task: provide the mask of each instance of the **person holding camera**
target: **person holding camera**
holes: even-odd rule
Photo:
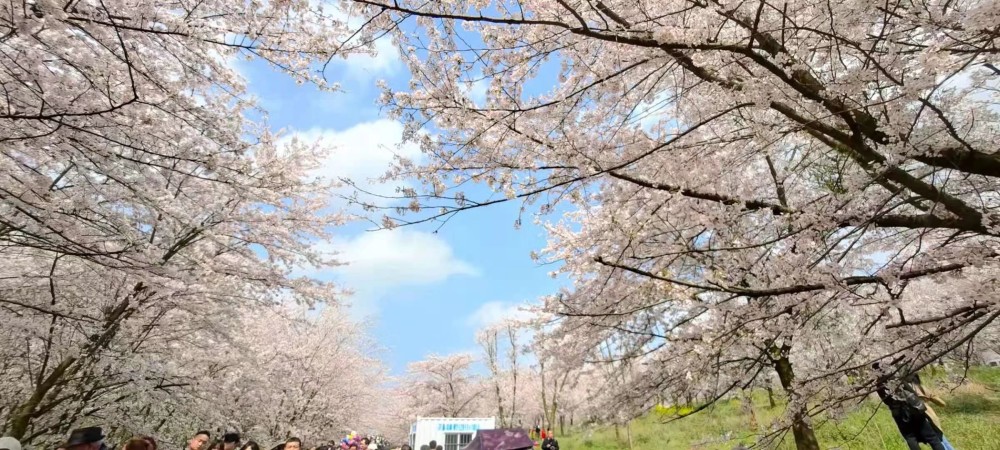
[[[559,450],[559,445],[557,440],[555,439],[554,434],[551,429],[548,429],[547,432],[542,431],[546,436],[541,445],[541,450]]]

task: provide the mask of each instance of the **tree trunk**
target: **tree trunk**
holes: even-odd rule
[[[633,450],[633,443],[631,431],[631,420],[630,420],[626,422],[626,433],[628,442],[628,446],[629,450]]]
[[[29,399],[17,407],[9,418],[7,428],[9,436],[19,440],[23,440],[29,428],[31,421],[35,416],[38,408],[43,400],[49,392],[58,383],[64,382],[63,376],[77,360],[71,357],[65,360],[56,367],[49,376],[46,377],[43,383],[37,385]]]
[[[502,405],[502,401],[499,388],[497,390],[498,404],[498,408],[497,417],[499,418],[501,427],[507,428],[507,422],[504,414],[504,410]]]
[[[50,374],[44,377],[44,381],[38,384],[28,399],[13,409],[5,427],[9,436],[22,441],[22,445],[30,444],[31,440],[25,438],[33,420],[39,415],[39,411],[46,409],[42,404],[50,395],[56,392],[82,370],[83,366],[94,363],[93,355],[102,348],[108,345],[117,334],[123,321],[127,320],[135,310],[130,308],[132,300],[144,295],[149,296],[148,288],[141,282],[135,285],[131,293],[127,296],[113,309],[105,313],[104,324],[99,332],[91,336],[83,347],[78,357],[69,357],[54,368]],[[39,372],[38,379],[43,379],[43,374]]]
[[[557,401],[554,392],[552,396],[551,406],[551,410],[546,413],[546,429],[551,430],[555,428],[556,415],[558,410]]]
[[[499,341],[497,332],[494,330],[486,332],[482,340],[482,344],[486,353],[487,363],[492,379],[497,410],[497,418],[501,428],[507,428],[507,418],[504,412],[501,384],[501,371],[499,365]]]
[[[559,432],[560,436],[564,436],[565,434],[565,416],[560,414],[559,417]]]
[[[544,361],[539,361],[539,372],[541,384],[541,398],[543,409],[543,415],[542,413],[543,426],[547,427],[548,426],[545,422],[548,418],[549,405],[548,400],[546,385],[545,366]]]
[[[755,413],[753,402],[752,393],[751,391],[743,390],[742,392],[741,411],[749,417],[749,428],[754,431],[757,431],[758,427],[758,422]]]
[[[518,362],[517,357],[518,350],[517,341],[516,330],[513,325],[508,324],[507,329],[511,347],[509,355],[511,363],[512,385],[512,391],[510,409],[510,423],[513,423],[516,415],[517,403]]]
[[[794,372],[788,356],[791,346],[785,343],[781,348],[772,348],[772,361],[782,386],[789,398],[789,406],[793,408],[792,415],[792,428],[797,450],[819,450],[820,448],[809,418],[805,403],[799,401],[794,389]]]
[[[774,408],[776,407],[776,402],[774,396],[773,388],[769,382],[766,388],[765,387],[768,397],[769,407],[773,409]]]

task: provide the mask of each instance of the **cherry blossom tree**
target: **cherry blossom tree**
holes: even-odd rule
[[[220,329],[211,318],[221,316],[228,303],[190,302],[187,297],[205,295],[207,301],[219,294],[195,283],[190,286],[171,286],[150,282],[135,290],[138,278],[70,257],[54,258],[49,254],[22,256],[14,259],[15,276],[3,278],[2,297],[19,303],[17,308],[3,308],[2,313],[5,326],[0,348],[8,376],[2,383],[3,396],[0,414],[5,431],[29,443],[39,438],[46,443],[65,435],[75,423],[105,420],[117,426],[143,428],[133,419],[144,414],[153,421],[148,430],[164,425],[154,422],[171,417],[174,406],[188,399],[188,390],[199,379],[211,351],[195,344],[220,340]],[[220,288],[225,288],[224,279],[219,279]],[[228,293],[230,299],[240,291]]]
[[[561,342],[544,333],[536,335],[531,345],[533,354],[536,360],[537,374],[536,378],[539,388],[538,395],[542,410],[542,425],[547,429],[556,429],[558,422],[558,418],[562,415],[564,406],[564,397],[578,386],[583,367],[576,361],[564,358],[560,348],[564,347]]]
[[[269,256],[281,262],[302,258],[294,245],[298,233],[309,232],[323,221],[307,220],[317,205],[309,197],[319,186],[299,181],[316,156],[313,148],[278,152],[266,127],[245,118],[254,106],[245,96],[245,84],[232,65],[238,56],[257,57],[300,79],[323,83],[309,65],[325,60],[337,43],[341,22],[304,1],[258,3],[200,2],[186,7],[154,1],[128,2],[59,2],[43,1],[4,5],[2,12],[4,111],[0,118],[6,131],[3,143],[3,221],[0,235],[6,243],[84,258],[115,267],[139,268],[171,261],[192,242],[215,237],[202,229],[236,220],[234,214],[254,214],[265,223],[302,217],[306,225],[286,233],[253,229],[230,237],[271,247]],[[252,208],[256,203],[278,209]],[[283,206],[278,198],[295,199]],[[171,229],[173,221],[187,226]]]
[[[519,341],[519,329],[521,325],[512,321],[508,321],[500,324],[489,326],[477,334],[477,340],[483,348],[483,361],[489,372],[489,377],[485,382],[489,384],[493,395],[491,399],[498,422],[498,426],[502,428],[516,425],[519,421],[518,407],[525,402],[519,403],[518,396],[519,389],[524,383],[524,373],[519,364],[519,356],[522,352]]]
[[[411,405],[410,409],[415,416],[450,417],[466,417],[481,410],[480,401],[484,389],[479,379],[471,373],[471,366],[475,360],[471,354],[460,353],[446,356],[430,355],[426,359],[411,363],[404,384]]]
[[[605,410],[605,403],[596,400],[609,391],[602,386],[593,375],[595,366],[589,364],[586,369],[580,369],[568,360],[563,360],[555,345],[550,349],[536,342],[526,346],[521,338],[526,330],[523,323],[506,322],[484,328],[476,337],[483,348],[483,362],[488,373],[482,377],[473,375],[470,369],[476,358],[469,354],[456,354],[442,357],[433,355],[424,360],[411,364],[408,376],[402,380],[401,389],[408,398],[408,421],[420,416],[466,417],[471,416],[494,416],[502,427],[525,427],[542,426],[553,429],[562,428],[567,414],[571,419],[576,412],[597,417]]]
[[[51,374],[42,382],[51,382],[51,397],[44,397],[34,411],[24,439],[37,445],[54,444],[78,423],[99,423],[113,436],[121,438],[147,433],[163,439],[181,441],[194,430],[205,428],[238,430],[260,441],[279,441],[292,434],[311,440],[327,439],[331,430],[363,429],[376,430],[389,421],[389,411],[369,406],[381,403],[389,380],[365,331],[332,304],[316,317],[301,309],[282,307],[221,307],[211,315],[194,313],[181,301],[172,307],[153,308],[135,313],[136,319],[120,323],[122,328],[101,346],[73,360],[59,344],[64,339],[74,342],[70,327],[52,327],[52,334],[43,335],[50,349],[30,349],[41,337],[34,337],[37,327],[15,319],[2,335],[6,375],[13,376],[3,381],[4,416],[12,423],[23,409],[15,409],[27,394],[38,392],[32,377],[47,370],[33,366],[37,354],[47,351],[48,363],[75,376],[56,378]],[[28,338],[29,348],[17,350],[15,344]]]
[[[637,413],[643,411],[663,386],[685,366],[716,371],[721,385],[713,399],[754,380],[764,370],[774,370],[791,396],[789,419],[799,449],[818,448],[809,418],[872,388],[835,382],[883,357],[914,371],[964,344],[1000,316],[990,283],[965,283],[961,297],[944,298],[931,309],[904,302],[923,279],[943,285],[967,279],[989,280],[996,271],[998,139],[995,4],[971,0],[934,4],[846,0],[820,3],[697,1],[551,0],[471,2],[355,0],[372,19],[369,25],[392,32],[414,74],[407,91],[384,90],[383,101],[423,148],[423,162],[401,160],[387,178],[419,179],[426,188],[401,191],[412,203],[405,209],[359,198],[374,210],[386,208],[385,227],[447,221],[460,212],[518,200],[544,220],[551,211],[567,212],[547,226],[551,243],[539,257],[562,264],[560,272],[575,280],[572,289],[547,301],[546,310],[561,317],[557,332],[583,362],[611,344],[611,359],[630,358],[635,375],[621,383]],[[809,366],[814,342],[864,349]],[[484,183],[493,192],[477,197],[476,182]]]
[[[506,428],[508,425],[508,413],[505,412],[505,405],[509,408],[503,394],[506,388],[502,382],[502,369],[501,364],[499,331],[493,326],[479,332],[476,339],[483,348],[484,354],[484,361],[489,371],[489,378],[488,382],[492,385],[493,402],[496,407],[495,411],[499,428]]]
[[[0,403],[0,430],[25,442],[50,442],[81,421],[117,424],[130,432],[175,429],[214,417],[192,413],[193,405],[210,409],[193,387],[230,369],[215,354],[233,350],[242,337],[231,335],[230,324],[247,311],[280,303],[333,304],[338,294],[331,284],[296,275],[295,269],[332,263],[313,249],[343,218],[329,210],[330,182],[312,175],[326,149],[298,140],[281,146],[255,106],[235,65],[238,57],[260,60],[298,80],[334,90],[322,77],[321,66],[332,57],[370,48],[369,37],[346,35],[346,13],[305,0],[265,2],[54,1],[42,0],[0,5],[0,129],[0,310],[0,354],[5,362]]]
[[[246,315],[238,326],[235,345],[243,351],[221,356],[219,375],[203,381],[201,392],[213,394],[219,401],[215,411],[218,415],[217,421],[251,436],[277,441],[296,436],[313,443],[324,441],[344,430],[375,430],[385,412],[373,406],[379,404],[389,381],[385,368],[378,358],[377,347],[360,324],[350,318],[346,312],[335,306],[328,306],[316,317],[302,309],[270,309],[261,314]]]
[[[394,386],[382,390],[378,403],[373,406],[379,410],[370,429],[375,430],[388,438],[390,442],[397,443],[408,442],[409,438],[410,428],[417,414],[415,412],[411,414],[411,407],[405,386],[398,384],[399,379],[393,379]]]

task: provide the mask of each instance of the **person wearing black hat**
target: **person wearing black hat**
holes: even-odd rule
[[[79,429],[72,431],[64,447],[68,450],[101,450],[105,449],[104,440],[105,437],[100,427],[88,427]]]
[[[223,450],[235,450],[239,445],[240,441],[240,437],[239,433],[226,433],[223,437]]]

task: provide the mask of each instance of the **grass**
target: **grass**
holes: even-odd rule
[[[679,449],[730,450],[739,444],[752,445],[768,431],[768,425],[784,415],[783,405],[770,409],[764,392],[756,392],[752,394],[753,415],[743,409],[738,399],[721,401],[712,408],[667,424],[655,413],[633,421],[630,426],[634,450],[664,450]],[[956,388],[948,389],[940,384],[941,373],[930,373],[923,377],[925,384],[946,401],[948,406],[934,408],[941,420],[945,435],[957,450],[1000,450],[1000,369],[980,367],[971,369],[967,381]],[[818,418],[815,422],[817,436],[823,449],[834,450],[908,450],[887,409],[874,397],[860,405],[837,420]],[[620,427],[617,439],[614,427],[575,428],[560,440],[560,447],[569,450],[628,450],[625,427]],[[764,448],[795,449],[789,432],[780,443]]]

